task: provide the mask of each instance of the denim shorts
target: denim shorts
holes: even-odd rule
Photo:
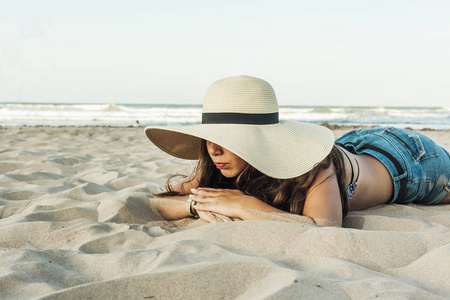
[[[386,167],[392,177],[394,185],[394,197],[387,203],[395,203],[406,204],[410,203],[423,204],[436,204],[441,201],[450,190],[450,153],[435,143],[430,139],[422,134],[404,129],[392,128],[373,128],[369,129],[352,130],[336,140],[335,143],[340,146],[355,154],[365,153],[373,156],[382,162]]]

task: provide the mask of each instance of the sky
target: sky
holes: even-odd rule
[[[355,0],[267,1],[183,0],[163,1],[145,0],[109,1],[97,0],[40,0],[0,0],[0,102],[104,103],[201,104],[207,88],[214,80],[237,75],[248,75],[266,79],[274,88],[280,105],[407,106],[450,106],[450,0],[379,0],[375,1]]]

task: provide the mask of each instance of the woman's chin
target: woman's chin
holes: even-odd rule
[[[240,174],[235,174],[235,172],[231,172],[226,170],[221,170],[221,174],[225,177],[229,178],[233,178],[239,175]]]

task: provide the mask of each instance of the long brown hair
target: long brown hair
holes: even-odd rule
[[[255,197],[277,208],[292,213],[302,215],[307,193],[321,170],[329,168],[333,163],[334,169],[334,174],[324,180],[320,184],[326,180],[334,180],[330,177],[336,177],[339,188],[344,218],[348,211],[348,200],[346,190],[346,176],[343,153],[334,145],[329,155],[322,161],[315,166],[312,170],[298,178],[284,179],[278,179],[270,177],[262,173],[249,164],[238,177],[230,179],[224,177],[214,164],[211,159],[206,146],[206,141],[203,140],[198,163],[193,173],[192,179],[197,178],[199,182],[199,187],[232,188],[241,190],[245,194]],[[166,187],[168,192],[159,195],[181,195],[173,191],[170,183],[171,177],[167,182]],[[182,187],[182,194],[188,194]]]

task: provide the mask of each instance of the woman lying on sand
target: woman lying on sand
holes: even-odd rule
[[[158,203],[158,209],[163,217],[170,220],[197,216],[209,222],[226,221],[234,219],[249,220],[263,218],[261,212],[298,214],[311,218],[318,226],[342,226],[342,221],[348,211],[363,209],[386,203],[398,203],[437,204],[450,203],[450,153],[421,134],[403,129],[387,128],[377,128],[351,131],[334,141],[333,133],[325,127],[307,123],[288,121],[279,121],[277,100],[271,85],[261,79],[245,76],[240,76],[219,80],[210,86],[205,96],[201,125],[172,127],[149,127],[145,129],[147,137],[162,150],[178,158],[198,160],[198,164],[192,175],[174,186],[168,185],[168,192],[161,195],[180,201]]]

